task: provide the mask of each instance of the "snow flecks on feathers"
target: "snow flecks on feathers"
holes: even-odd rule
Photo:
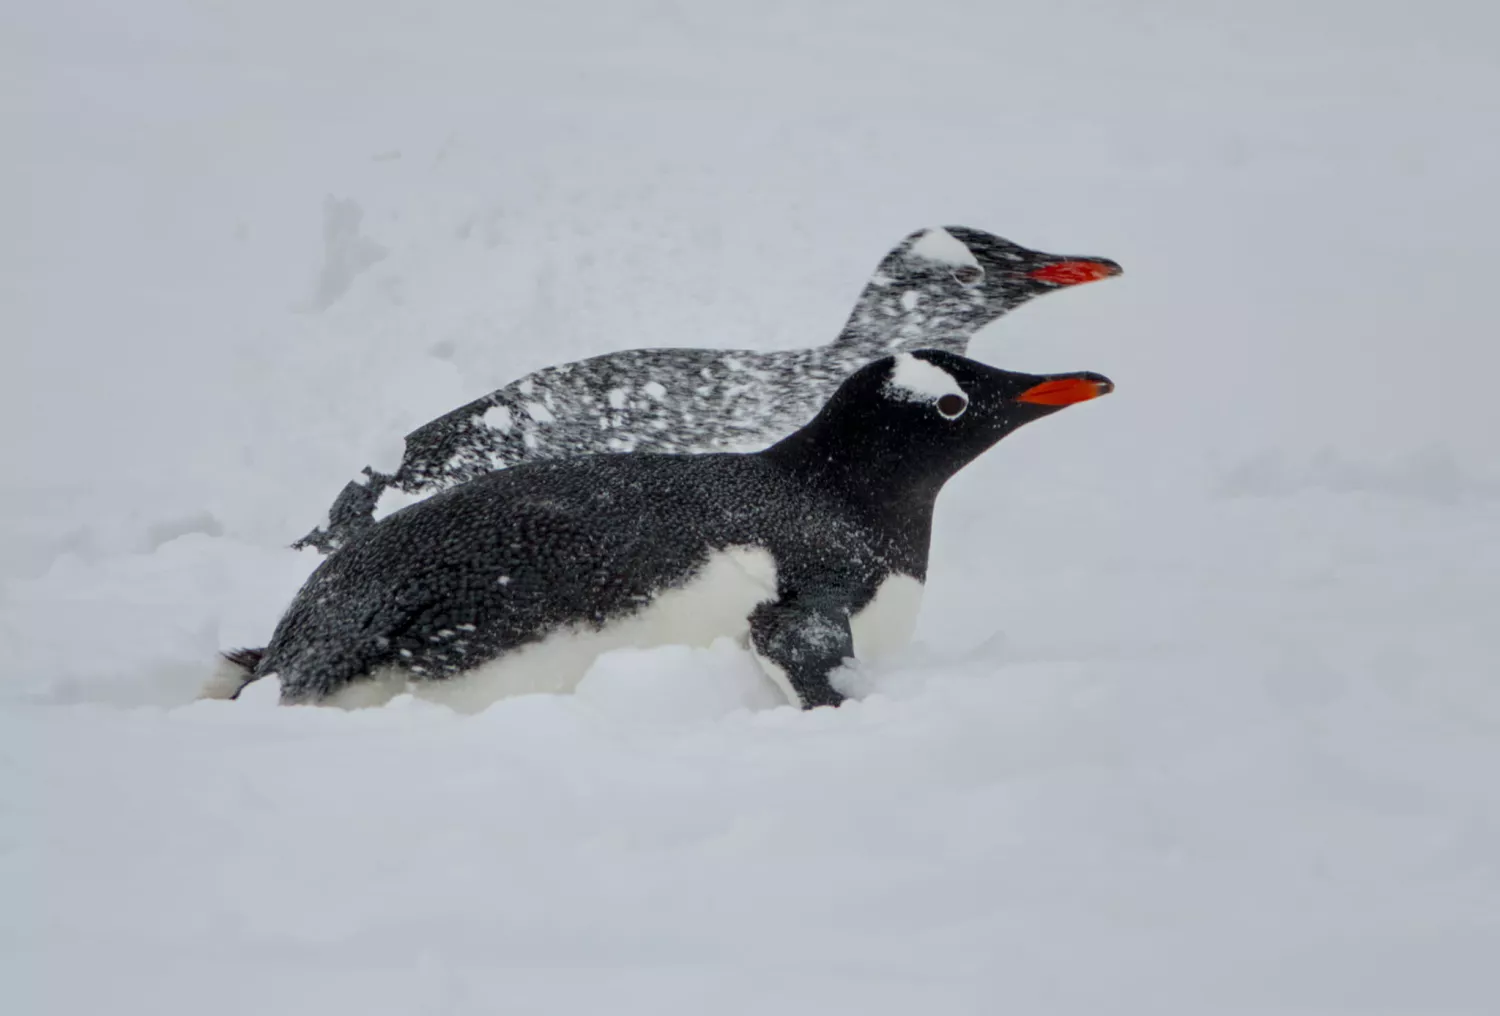
[[[481,415],[481,424],[503,435],[509,433],[512,426],[512,416],[508,407],[504,405],[493,405]]]
[[[963,391],[954,378],[939,367],[925,360],[904,353],[897,355],[886,387],[892,397],[913,401],[934,401],[946,394],[964,395]]]
[[[979,261],[971,250],[948,230],[943,228],[934,228],[924,231],[912,244],[910,250],[913,255],[950,265],[980,267]]]
[[[845,630],[821,615],[813,614],[796,626],[796,633],[803,643],[812,648],[821,650],[836,647],[844,640]]]

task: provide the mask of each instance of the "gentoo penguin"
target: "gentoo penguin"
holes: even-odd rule
[[[213,697],[235,697],[249,681],[276,674],[283,703],[373,704],[405,688],[463,709],[481,707],[509,693],[574,688],[598,653],[623,646],[707,645],[720,636],[743,639],[790,702],[805,708],[842,702],[829,677],[846,658],[866,659],[903,644],[911,634],[925,576],[934,500],[949,477],[1013,430],[1060,408],[1112,391],[1112,382],[1093,372],[1042,376],[1002,371],[946,351],[926,350],[881,358],[851,375],[812,421],[766,450],[750,453],[595,455],[530,463],[488,474],[396,512],[355,536],[313,573],[278,623],[268,647],[239,657],[254,670]]]
[[[882,260],[837,339],[825,347],[773,352],[695,349],[636,349],[542,369],[432,421],[406,436],[403,461],[392,475],[367,467],[363,478],[348,484],[330,509],[328,521],[294,544],[328,551],[393,509],[486,473],[528,461],[602,452],[702,452],[761,449],[807,422],[851,372],[875,358],[904,350],[934,347],[963,355],[974,333],[1036,295],[1121,273],[1120,265],[1105,258],[1043,254],[974,228],[954,227],[925,229],[909,235]]]

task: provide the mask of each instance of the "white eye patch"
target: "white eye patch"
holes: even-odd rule
[[[958,383],[949,373],[928,361],[907,353],[897,355],[884,389],[890,397],[905,401],[926,402],[936,402],[950,395],[960,397],[967,406],[967,397]]]
[[[967,246],[943,228],[934,228],[926,231],[914,242],[909,250],[910,255],[941,263],[950,267],[963,266],[975,268],[981,268],[977,259]]]

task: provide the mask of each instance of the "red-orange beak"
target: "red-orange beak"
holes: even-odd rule
[[[1064,406],[1093,399],[1111,392],[1115,388],[1112,382],[1096,375],[1092,377],[1079,377],[1055,379],[1042,382],[1028,389],[1017,397],[1017,401],[1048,406]]]
[[[1122,270],[1118,263],[1104,259],[1092,260],[1066,260],[1051,263],[1035,269],[1028,273],[1030,278],[1060,286],[1069,286],[1096,281],[1121,274]]]

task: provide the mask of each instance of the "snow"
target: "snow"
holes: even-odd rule
[[[404,491],[394,485],[383,488],[376,501],[372,514],[376,520],[382,519],[406,507],[424,500],[432,495],[433,491],[424,491],[415,493]]]
[[[363,211],[356,201],[340,200],[330,195],[325,197],[323,213],[324,259],[314,291],[307,304],[307,309],[314,311],[326,310],[349,290],[356,277],[386,257],[389,251],[380,244],[361,234]]]
[[[910,401],[933,401],[946,394],[963,394],[963,389],[949,373],[929,361],[907,353],[896,354],[884,390],[894,398]]]
[[[944,228],[934,228],[926,231],[910,248],[910,253],[928,259],[956,266],[967,265],[978,267],[979,262],[966,246]]]
[[[536,422],[545,424],[555,422],[556,417],[544,404],[537,402],[526,402],[524,407],[528,415]]]
[[[495,405],[486,410],[481,417],[483,424],[502,433],[509,433],[512,427],[512,415],[508,407],[501,405]]]
[[[1500,406],[1473,383],[1500,370],[1491,282],[1497,221],[1496,10],[1486,3],[1039,4],[770,3],[746,7],[580,1],[525,9],[446,0],[423,14],[341,0],[225,6],[68,1],[9,9],[0,47],[16,82],[0,104],[14,159],[0,161],[1,429],[0,516],[0,984],[16,1013],[512,1012],[819,1013],[1490,1014],[1500,1009],[1500,693],[1491,634],[1500,594]],[[220,648],[261,645],[319,556],[290,550],[352,474],[416,426],[539,366],[635,346],[787,348],[828,342],[881,254],[913,227],[967,223],[1042,250],[1117,258],[1124,277],[1040,299],[979,336],[971,351],[997,366],[1039,373],[1096,369],[1119,383],[1115,395],[1027,426],[961,473],[942,495],[915,645],[896,658],[840,676],[859,702],[798,714],[739,648],[619,650],[596,661],[572,695],[524,695],[470,716],[405,696],[359,711],[277,708],[269,680],[232,702],[194,702]]]
[[[394,475],[399,469],[405,455],[405,443],[403,438],[388,436],[383,444],[372,446],[374,453],[369,466],[376,471],[386,475]],[[361,474],[356,482],[367,483],[367,478]]]

